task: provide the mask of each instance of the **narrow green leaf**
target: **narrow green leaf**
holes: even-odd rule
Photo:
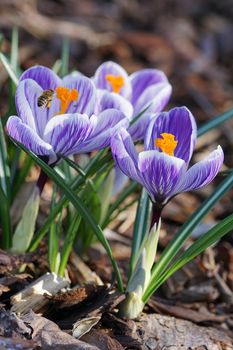
[[[201,136],[211,130],[218,127],[218,126],[232,118],[233,118],[233,109],[231,109],[226,112],[220,115],[213,118],[209,121],[199,127],[197,133],[198,137]]]
[[[150,284],[143,297],[143,301],[146,303],[149,299],[152,294],[173,274],[182,267],[201,253],[210,246],[212,245],[228,233],[233,230],[233,214],[223,220],[218,224],[202,236],[189,247],[164,273],[156,280],[151,283]]]
[[[139,249],[143,240],[144,235],[148,232],[149,226],[149,221],[151,209],[151,202],[149,197],[145,189],[142,189],[140,201],[138,202],[138,206],[136,216],[134,227],[132,244],[130,261],[129,274],[129,279],[131,275],[131,274],[134,269],[135,265],[135,260]]]
[[[5,68],[11,79],[14,83],[16,85],[18,85],[18,79],[16,73],[13,69],[9,61],[6,56],[2,53],[0,53],[0,59],[2,63]]]
[[[55,208],[50,213],[42,227],[39,230],[32,241],[32,242],[29,248],[30,251],[34,251],[38,246],[41,240],[46,234],[51,224],[56,217],[61,211],[62,209],[68,205],[68,201],[66,197],[64,195],[57,204]],[[98,169],[99,167],[99,163],[102,163],[105,157],[105,161],[107,161],[106,157],[104,156],[105,152],[105,150],[101,150],[103,151],[98,152],[95,157],[92,158],[86,168],[85,167],[85,172],[86,176],[78,176],[71,181],[68,185],[71,189],[73,191],[75,191],[81,187],[85,182],[88,177],[93,175]]]
[[[40,197],[40,191],[36,185],[32,193],[23,210],[22,216],[16,228],[15,232],[13,236],[12,248],[12,252],[19,254],[25,252],[30,244],[34,233],[36,222],[37,217],[39,209]]]
[[[130,125],[131,126],[137,122],[139,118],[141,118],[142,115],[150,108],[153,103],[151,103],[146,107],[135,117],[131,120]]]
[[[60,187],[67,198],[73,205],[81,216],[87,221],[106,251],[112,264],[116,277],[118,285],[119,290],[123,292],[123,285],[120,273],[116,262],[112,254],[112,250],[101,229],[99,225],[98,225],[90,214],[84,203],[80,199],[70,188],[56,172],[39,158],[31,152],[24,146],[18,142],[14,141],[15,143],[28,154],[32,157],[34,161],[38,164],[47,175],[49,177]]]
[[[158,277],[163,273],[184,244],[184,243],[192,233],[194,229],[201,221],[207,213],[211,210],[218,200],[220,200],[225,194],[233,185],[233,173],[231,173],[215,190],[202,204],[193,214],[185,224],[180,229],[169,243],[161,255],[159,259],[152,269],[151,285],[155,284]],[[146,291],[146,300],[148,296],[149,291]]]
[[[2,121],[0,118],[0,185],[5,193],[6,199],[10,204],[11,194],[10,175],[10,169],[8,163],[7,146],[6,148],[5,136],[2,123]]]
[[[61,225],[56,221],[54,220],[51,225],[50,228],[49,232],[48,251],[48,258],[50,267],[50,271],[53,272],[57,273],[57,260],[59,245],[59,230],[61,229]],[[56,205],[56,200],[57,190],[55,185],[54,184],[53,189],[51,207],[52,210]]]
[[[16,74],[17,77],[18,63],[18,44],[19,38],[18,29],[15,25],[12,30],[11,46],[10,63],[13,70]]]
[[[58,275],[63,277],[65,272],[65,270],[69,256],[73,247],[74,241],[75,241],[78,229],[81,222],[81,217],[78,212],[76,214],[71,225],[70,226],[66,235],[64,243],[61,254],[61,260],[58,272]]]
[[[70,46],[69,39],[68,37],[64,37],[62,46],[61,61],[61,76],[63,77],[68,74],[69,68],[69,56]]]
[[[1,186],[0,187],[0,204],[1,202],[0,209],[0,221],[2,229],[2,248],[4,249],[8,249],[11,247],[12,241],[11,225],[10,212],[9,204],[5,194]]]
[[[11,170],[12,169],[11,174],[12,172],[11,182],[13,187],[12,192],[12,197],[14,198],[16,194],[17,194],[25,180],[32,166],[33,162],[31,158],[27,156],[25,158],[22,166],[20,169],[20,171],[18,171],[20,152],[15,153],[16,157],[13,161]],[[14,176],[12,175],[15,174]]]
[[[52,70],[55,72],[53,73],[59,74],[61,67],[62,64],[61,59],[57,59],[59,60],[56,60],[52,67]]]

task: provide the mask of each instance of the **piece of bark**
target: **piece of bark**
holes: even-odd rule
[[[87,264],[73,251],[71,252],[69,259],[69,267],[72,271],[74,270],[76,276],[77,284],[81,284],[80,285],[89,283],[93,283],[97,285],[103,285],[103,281],[101,279],[95,272],[91,270]]]
[[[224,332],[218,329],[207,327],[200,327],[189,321],[174,318],[157,314],[144,314],[136,321],[124,321],[111,316],[105,321],[109,328],[111,327],[116,338],[122,345],[128,349],[153,350],[163,350],[167,349],[172,350],[195,350],[199,349],[212,350],[233,350],[233,339]]]
[[[0,336],[2,336],[8,338],[14,338],[18,337],[22,338],[31,336],[30,335],[30,329],[25,325],[23,321],[14,314],[4,309],[0,309]]]
[[[5,338],[0,336],[0,350],[33,350],[37,349],[37,345],[34,341],[28,340],[19,339]]]
[[[31,327],[32,331],[31,338],[36,341],[43,350],[100,350],[98,347],[90,345],[73,337],[60,329],[55,323],[45,318],[35,314],[32,310],[31,312],[23,316],[22,320]]]
[[[124,348],[117,340],[113,338],[108,335],[103,333],[101,330],[91,329],[91,331],[89,332],[83,336],[82,336],[81,340],[86,342],[89,344],[97,346],[102,350],[123,350]]]
[[[25,289],[11,297],[11,302],[12,306],[11,311],[18,313],[23,314],[27,313],[31,309],[36,312],[44,312],[46,305],[50,300],[44,296],[45,293],[49,295],[53,295],[60,291],[61,289],[69,286],[69,282],[65,279],[60,277],[53,273],[47,273],[38,279],[25,288]]]
[[[70,329],[75,322],[84,318],[101,316],[105,313],[115,309],[118,304],[124,300],[125,296],[117,291],[112,291],[108,289],[104,290],[102,286],[99,286],[99,288],[102,287],[102,290],[97,290],[91,294],[85,299],[84,299],[75,306],[74,301],[69,305],[66,301],[66,304],[60,303],[62,305],[62,309],[57,310],[58,317],[56,318],[56,322],[64,329]],[[59,322],[59,318],[61,319]],[[54,312],[53,315],[54,318]]]
[[[206,310],[206,313],[202,312],[193,310],[186,307],[179,306],[175,305],[171,305],[159,302],[154,300],[149,300],[148,304],[154,311],[163,313],[164,314],[191,321],[195,323],[200,323],[208,321],[212,322],[221,323],[225,321],[229,316],[230,315],[216,315],[211,313]]]

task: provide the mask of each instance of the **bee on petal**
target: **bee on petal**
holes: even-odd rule
[[[53,93],[54,95],[54,90],[50,89],[46,90],[45,89],[39,97],[38,96],[37,105],[38,107],[47,108],[49,108],[51,104]]]

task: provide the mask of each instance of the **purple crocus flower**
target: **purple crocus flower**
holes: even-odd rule
[[[103,148],[109,145],[111,136],[119,127],[128,127],[128,120],[121,111],[114,109],[106,109],[97,116],[93,114],[96,101],[96,89],[92,81],[88,78],[80,74],[74,75],[68,75],[61,80],[51,69],[41,66],[35,66],[25,71],[21,77],[16,92],[16,105],[18,116],[12,116],[8,119],[7,128],[9,135],[14,139],[20,142],[30,150],[39,156],[43,157],[49,164],[55,163],[59,158],[59,154],[68,155],[76,153],[90,152],[94,150]],[[49,88],[52,92],[51,102],[50,100],[46,106],[38,106],[38,98],[44,94]]]
[[[150,122],[146,135],[144,143],[144,151],[137,154],[131,137],[127,131],[122,129],[112,137],[111,144],[113,156],[117,164],[124,173],[129,177],[140,183],[145,187],[153,202],[163,206],[170,198],[179,193],[197,189],[206,185],[212,181],[217,174],[222,165],[224,157],[222,149],[220,146],[212,152],[203,160],[194,165],[188,169],[189,163],[192,156],[196,141],[197,136],[196,131],[197,130],[194,118],[190,111],[184,106],[179,108],[174,108],[167,112],[157,114]]]
[[[97,112],[101,111],[111,103],[112,107],[122,110],[128,117],[133,119],[145,110],[146,110],[135,123],[130,126],[129,132],[134,140],[139,139],[143,139],[145,135],[145,131],[154,113],[161,112],[168,102],[171,94],[172,89],[165,74],[161,71],[156,69],[146,69],[140,70],[128,76],[127,72],[122,67],[116,63],[109,61],[100,65],[93,78],[94,83],[98,90],[98,97],[96,107]]]

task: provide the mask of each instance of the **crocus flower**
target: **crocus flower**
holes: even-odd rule
[[[163,206],[170,198],[179,193],[197,189],[206,185],[212,181],[217,174],[223,162],[224,155],[220,146],[209,154],[205,159],[199,162],[188,169],[189,163],[193,153],[197,137],[196,130],[197,130],[194,118],[190,111],[184,106],[179,108],[174,108],[167,112],[157,114],[150,122],[144,141],[144,151],[137,154],[131,137],[127,131],[122,129],[112,137],[111,144],[113,156],[118,166],[127,176],[143,185],[150,196],[153,202]]]
[[[125,70],[121,66],[116,63],[110,61],[101,64],[95,73],[93,80],[98,90],[98,95],[96,107],[97,112],[104,110],[110,103],[112,107],[122,110],[128,117],[135,118],[141,113],[145,111],[131,126],[129,132],[134,140],[143,138],[148,125],[155,112],[161,112],[166,105],[170,97],[172,89],[165,74],[161,71],[156,69],[145,69],[137,71],[129,76]]]
[[[93,114],[96,101],[96,89],[92,81],[88,78],[80,74],[74,75],[69,75],[61,79],[50,69],[42,66],[35,66],[24,72],[20,79],[16,92],[16,105],[18,116],[12,116],[8,119],[7,128],[9,135],[14,139],[20,142],[30,150],[51,164],[59,160],[59,154],[67,155],[77,153],[81,153],[103,148],[109,145],[112,134],[118,127],[128,127],[128,120],[121,111],[114,109],[105,110],[97,116]],[[48,89],[52,90],[52,96],[46,107],[38,107],[38,99]]]

